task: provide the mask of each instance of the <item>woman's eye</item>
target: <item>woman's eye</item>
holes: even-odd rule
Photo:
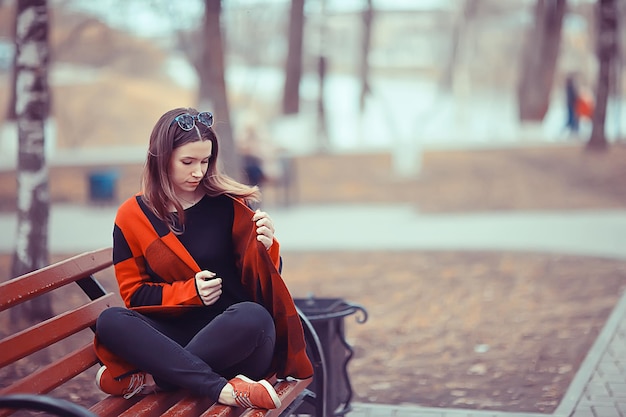
[[[182,164],[186,165],[190,165],[191,163],[191,161],[188,161],[184,160],[183,159]]]
[[[206,160],[202,160],[201,163],[204,164],[208,164],[209,162],[209,161],[207,158]]]

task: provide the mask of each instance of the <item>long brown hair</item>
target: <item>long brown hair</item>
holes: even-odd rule
[[[212,153],[210,157],[207,171],[199,186],[206,194],[212,197],[225,194],[243,199],[248,203],[259,202],[261,197],[258,187],[251,187],[241,183],[222,173],[217,166],[219,146],[216,134],[212,127],[208,127],[196,121],[196,127],[186,132],[173,122],[178,115],[186,113],[197,116],[198,110],[191,108],[175,108],[162,115],[156,123],[151,133],[148,152],[142,175],[142,196],[143,200],[159,218],[167,223],[171,230],[177,233],[182,232],[184,225],[184,208],[175,193],[170,178],[169,168],[173,150],[190,142],[203,141],[212,141]],[[172,213],[168,208],[174,205],[176,212]]]

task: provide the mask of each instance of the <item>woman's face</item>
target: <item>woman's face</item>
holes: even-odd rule
[[[206,173],[208,168],[209,159],[212,152],[212,141],[195,141],[183,145],[173,150],[170,160],[169,167],[169,174],[172,185],[176,194],[185,198],[185,196],[192,196]]]

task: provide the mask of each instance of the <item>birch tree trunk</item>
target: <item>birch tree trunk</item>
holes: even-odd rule
[[[6,121],[15,122],[16,118],[15,110],[16,94],[16,84],[17,86],[16,77],[16,67],[15,65],[17,52],[14,55],[14,61],[13,70],[11,74],[10,94],[7,109]],[[15,43],[17,39],[17,18],[13,22],[12,34],[14,42]],[[15,15],[17,16],[17,10]]]
[[[605,133],[605,126],[607,106],[611,84],[611,64],[617,64],[618,50],[618,39],[619,33],[618,26],[619,12],[616,0],[599,0],[597,7],[598,19],[598,38],[597,51],[599,66],[595,97],[595,106],[592,118],[592,129],[591,136],[587,144],[587,148],[593,150],[604,150],[608,148],[608,144]]]
[[[49,264],[48,243],[49,195],[48,188],[48,172],[45,157],[45,146],[44,125],[49,113],[50,99],[48,80],[49,54],[48,33],[49,22],[47,0],[18,0],[16,16],[16,56],[15,60],[16,82],[16,92],[15,111],[18,128],[18,153],[17,170],[18,192],[17,200],[18,216],[16,243],[12,266],[12,276],[19,276]],[[53,314],[49,297],[40,301],[23,304],[21,309],[12,309],[12,318],[38,320],[48,318]]]
[[[219,138],[219,152],[223,170],[232,177],[239,180],[243,178],[240,160],[236,150],[230,116],[225,77],[225,50],[221,27],[221,0],[205,0],[205,15],[202,33],[202,43],[203,47],[201,61],[199,69],[200,84],[199,111],[212,111],[216,117],[214,127]]]

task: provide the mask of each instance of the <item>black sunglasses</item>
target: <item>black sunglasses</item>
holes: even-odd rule
[[[189,131],[194,128],[196,119],[205,126],[210,127],[213,125],[214,118],[212,112],[201,112],[196,115],[192,115],[187,113],[182,114],[174,118],[174,120],[170,123],[170,127],[176,122],[180,128],[185,131]]]

